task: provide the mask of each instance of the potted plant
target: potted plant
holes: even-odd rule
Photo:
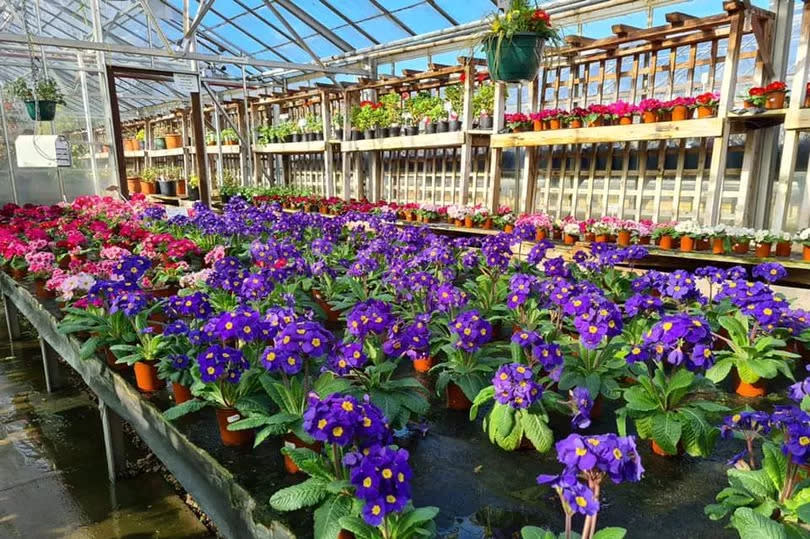
[[[205,137],[205,141],[207,146],[213,146],[217,145],[217,143],[218,139],[215,131],[211,130],[206,130]]]
[[[188,185],[188,197],[190,201],[195,201],[200,199],[199,185],[199,175],[194,174],[189,176]]]
[[[402,102],[400,94],[396,92],[391,92],[381,97],[379,101],[382,106],[379,113],[381,117],[381,125],[388,130],[386,136],[400,136],[402,117]]]
[[[660,100],[652,98],[648,98],[639,102],[636,108],[636,112],[641,116],[641,123],[654,123],[659,121],[661,114],[661,109],[663,108],[663,104]]]
[[[666,250],[671,250],[674,246],[674,239],[678,236],[674,226],[667,224],[661,224],[656,226],[652,233],[653,240],[657,240],[659,248]]]
[[[614,125],[631,125],[633,122],[633,116],[636,111],[636,107],[633,105],[620,100],[609,105],[608,106],[608,113]]]
[[[140,181],[141,192],[145,194],[154,194],[157,192],[156,187],[156,183],[158,174],[156,169],[153,167],[146,167],[141,174]]]
[[[782,81],[775,81],[764,87],[765,107],[767,109],[780,109],[785,107],[785,102],[788,91],[789,91],[786,83]]]
[[[225,145],[233,145],[238,144],[239,139],[238,135],[234,129],[229,127],[222,130],[221,135],[222,143]]]
[[[164,167],[161,171],[157,178],[157,183],[159,194],[166,196],[176,196],[176,187],[175,183],[177,176],[177,172],[175,167]]]
[[[343,140],[344,130],[343,126],[344,124],[344,119],[343,115],[339,113],[335,113],[332,117],[332,126],[333,132],[335,139],[339,140]]]
[[[697,249],[698,242],[706,237],[706,233],[702,226],[698,223],[694,221],[678,222],[674,227],[675,237],[679,238],[680,242],[680,251],[685,252],[691,252]]]
[[[140,178],[136,175],[135,171],[127,171],[127,189],[129,193],[137,193],[141,192],[140,183]]]
[[[486,130],[492,129],[493,125],[492,115],[494,111],[494,84],[490,83],[482,83],[477,89],[473,96],[473,114],[478,120],[478,125],[479,129]]]
[[[138,145],[138,149],[140,150],[144,150],[145,146],[145,130],[146,129],[142,128],[137,131],[135,135],[135,139]]]
[[[178,196],[185,197],[187,194],[187,180],[183,176],[183,169],[177,166],[176,171],[176,195]]]
[[[605,119],[609,117],[610,112],[608,106],[600,104],[592,104],[587,107],[587,114],[584,119],[587,127],[598,127],[604,125]]]
[[[503,14],[497,12],[493,15],[489,32],[482,43],[486,54],[489,73],[493,80],[508,82],[534,79],[538,70],[545,41],[558,42],[558,31],[552,27],[549,14],[528,0],[512,0],[510,8]]]
[[[803,260],[810,263],[810,227],[805,228],[796,234],[795,241],[802,244],[803,248]]]
[[[678,97],[665,103],[665,107],[670,111],[671,117],[671,121],[683,121],[691,118],[694,105],[694,98],[688,97]]]
[[[55,114],[57,104],[64,104],[64,97],[55,79],[48,77],[44,77],[38,80],[35,77],[33,88],[29,86],[28,81],[26,77],[20,77],[10,83],[10,90],[13,95],[24,102],[29,116],[33,121],[53,121]]]
[[[726,231],[731,243],[732,252],[736,254],[747,254],[750,248],[750,242],[754,233],[753,229],[742,227],[728,227]]]
[[[622,220],[617,223],[617,245],[621,247],[626,247],[630,245],[633,233],[637,230],[633,225],[635,224],[631,221]]]
[[[568,116],[568,112],[563,109],[548,109],[543,112],[543,120],[545,121],[547,129],[553,130],[562,129],[564,122]]]
[[[579,238],[582,233],[582,226],[579,222],[571,221],[564,224],[563,228],[564,240],[564,244],[569,245],[574,245]]]
[[[167,147],[165,136],[166,127],[162,125],[160,125],[153,128],[153,150],[165,150]]]
[[[165,145],[166,149],[171,149],[182,148],[183,144],[182,135],[178,133],[174,132],[168,132],[164,134],[165,141]]]
[[[565,118],[564,120],[568,128],[582,128],[584,124],[584,119],[588,114],[588,110],[581,107],[574,107],[570,112]]]
[[[507,127],[512,133],[516,133],[529,130],[531,122],[528,116],[522,113],[504,114],[504,121]]]
[[[499,206],[496,216],[493,216],[493,225],[507,233],[512,233],[516,219],[516,217],[509,206]]]
[[[769,230],[761,229],[763,230],[758,230],[753,234],[753,238],[755,250],[755,256],[759,258],[765,258],[770,257],[773,243],[777,240],[777,236]]]
[[[764,108],[766,99],[765,94],[765,89],[762,87],[752,87],[742,96],[743,102],[743,106],[746,108]]]
[[[775,248],[775,256],[780,257],[790,257],[792,250],[793,236],[788,232],[778,232],[774,234],[776,243]]]
[[[532,130],[536,132],[544,129],[545,118],[544,118],[546,110],[534,113],[530,113],[529,116],[532,126]]]
[[[445,87],[444,91],[444,96],[449,106],[448,117],[450,113],[454,113],[456,120],[463,112],[463,100],[464,102],[463,88],[462,84],[456,84]],[[455,131],[459,129],[449,129]]]
[[[709,92],[698,95],[695,99],[695,103],[694,105],[697,110],[697,118],[708,118],[716,116],[719,103],[719,97],[718,93]]]
[[[127,343],[115,344],[110,347],[111,352],[116,356],[117,362],[133,367],[135,373],[136,385],[139,390],[146,393],[154,393],[164,387],[163,381],[159,378],[157,366],[160,359],[165,356],[168,351],[168,343],[161,333],[145,331],[149,326],[148,318],[152,311],[162,307],[157,303],[146,309],[146,301],[144,292],[128,292],[133,296],[129,301],[130,306],[142,300],[144,308],[134,316],[129,317],[136,339],[134,343]]]

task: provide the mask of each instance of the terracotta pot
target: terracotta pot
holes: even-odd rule
[[[165,384],[162,380],[159,379],[156,366],[153,362],[136,362],[134,365],[134,369],[137,387],[141,392],[151,393],[163,388]]]
[[[413,360],[413,366],[415,371],[419,373],[426,373],[435,365],[435,361],[433,357],[429,356],[426,356]]]
[[[765,396],[767,393],[767,380],[761,377],[758,381],[751,384],[744,382],[740,379],[736,369],[733,372],[733,380],[736,393],[741,396],[750,398],[761,397]]]
[[[543,129],[543,124],[542,120],[533,120],[532,125],[533,123],[533,131],[542,131]]]
[[[409,212],[405,212],[405,219],[408,223],[409,222],[413,221],[414,216],[412,212],[408,211]]]
[[[460,219],[454,219],[453,224],[454,222],[454,226],[459,227],[463,227],[464,225],[464,221]]]
[[[303,441],[291,432],[284,435],[283,440],[284,447],[292,449],[297,448],[307,448],[318,453],[320,452],[323,446],[321,442],[316,442],[309,444]],[[284,467],[288,474],[297,474],[301,469],[286,455],[284,455]]]
[[[182,147],[182,135],[178,134],[165,134],[166,148],[169,149],[173,149]]]
[[[471,401],[468,399],[459,386],[452,382],[449,382],[446,388],[446,394],[447,408],[452,410],[465,411],[470,409],[472,405]]]
[[[489,216],[484,222],[482,226],[483,229],[487,230],[491,230],[493,226],[493,222],[491,217],[490,219]]]
[[[179,179],[176,183],[176,194],[179,196],[184,196],[187,194],[186,187],[186,180],[184,179]]]
[[[638,243],[641,245],[649,245],[651,241],[651,237],[649,236],[641,236],[643,237],[639,237],[639,239]]]
[[[157,186],[155,182],[140,182],[140,187],[141,191],[140,192],[144,194],[156,194]]]
[[[506,224],[504,227],[504,232],[507,233],[512,233],[514,229],[514,225],[512,224]]]
[[[316,289],[312,289],[311,293],[313,298],[321,309],[323,310],[329,322],[335,323],[339,321],[340,312],[333,309],[326,300],[320,291]]]
[[[575,118],[570,120],[569,124],[569,128],[582,128],[583,126],[582,119],[578,118]]]
[[[629,246],[631,242],[631,231],[627,230],[619,230],[617,237],[617,245],[624,247]]]
[[[547,236],[547,232],[546,229],[542,228],[537,228],[536,231],[535,237],[535,241],[539,242],[544,240]]]
[[[140,182],[138,178],[127,178],[127,188],[130,193],[140,193],[141,191],[140,186]]]
[[[705,238],[701,238],[696,241],[695,246],[695,250],[698,251],[705,251],[709,249],[710,245],[709,240]]]
[[[759,258],[765,258],[770,257],[772,244],[768,243],[760,243],[755,246],[755,256]]]
[[[37,298],[46,299],[55,297],[55,293],[52,291],[45,288],[46,280],[42,279],[35,279],[35,294]]]
[[[695,242],[694,238],[687,236],[682,236],[680,243],[680,252],[691,252],[694,250]]]
[[[765,109],[779,109],[784,108],[786,95],[786,91],[782,91],[778,92],[771,92],[766,94]]]
[[[725,254],[725,242],[724,238],[712,238],[712,250],[713,254],[719,254],[717,255]]]
[[[749,250],[750,246],[750,242],[747,240],[742,242],[735,242],[732,246],[732,251],[736,254],[747,254]]]
[[[559,118],[553,118],[548,121],[549,129],[553,130],[560,129],[561,127],[561,119]]]
[[[22,281],[25,277],[27,273],[27,269],[23,268],[13,268],[11,271],[11,276],[14,280],[18,281]]]
[[[664,250],[669,250],[673,249],[674,240],[672,236],[666,235],[660,236],[659,247]]]
[[[254,433],[252,429],[233,431],[228,430],[227,426],[242,419],[241,414],[235,408],[216,408],[216,416],[222,443],[226,446],[235,447],[245,446],[252,443]]]
[[[646,124],[649,123],[656,123],[658,120],[658,115],[657,111],[643,111],[641,116],[642,122]]]
[[[655,441],[651,439],[651,446],[653,453],[659,456],[666,457],[672,457],[677,456],[667,452],[656,443]],[[682,453],[679,443],[679,449],[678,454]]]
[[[105,360],[107,365],[114,370],[121,372],[127,370],[128,365],[121,363],[117,363],[117,359],[113,352],[107,347],[104,347],[102,350],[105,356]]]
[[[708,106],[697,106],[697,116],[700,120],[700,118],[710,118],[716,116],[716,107]]]
[[[600,116],[596,118],[588,123],[588,127],[599,127],[604,125],[604,118]]]
[[[179,405],[192,399],[193,395],[191,394],[190,389],[183,385],[172,381],[172,387],[174,398],[175,404]]]
[[[755,106],[753,102],[749,99],[744,99],[743,102],[743,107],[746,108],[755,108]]]
[[[631,125],[633,124],[633,120],[632,116],[624,116],[619,118],[618,125]]]
[[[552,232],[552,239],[557,241],[562,240],[563,236],[562,231],[559,229],[553,229]]]
[[[672,108],[672,121],[681,121],[686,120],[691,118],[691,112],[689,108],[683,105],[677,105]]]
[[[599,234],[595,235],[595,242],[598,243],[607,243],[608,239],[608,235],[606,234]]]
[[[346,530],[340,530],[339,534],[338,535],[338,539],[355,539],[355,535],[351,532]]]
[[[565,233],[564,238],[564,244],[567,245],[574,245],[576,242],[576,237]]]
[[[803,261],[808,262],[810,262],[810,246],[805,245],[803,248]]]
[[[472,228],[473,226],[473,219],[471,215],[466,215],[464,221],[464,226],[467,228]]]
[[[587,242],[595,242],[596,240],[596,236],[595,234],[590,232],[586,232],[584,236],[584,240]]]
[[[788,241],[782,242],[776,242],[775,253],[777,257],[790,257],[792,250],[792,242]]]

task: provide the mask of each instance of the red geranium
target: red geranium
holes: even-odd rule
[[[753,87],[749,89],[749,96],[754,97],[762,96],[765,92],[765,88],[759,87]]]
[[[550,24],[550,18],[549,14],[545,11],[541,9],[536,9],[532,15],[532,20],[537,21],[541,21],[547,24]]]
[[[466,81],[466,72],[463,72],[460,74],[459,81],[462,83]]]
[[[787,86],[785,82],[781,81],[775,81],[765,86],[765,92],[768,93],[778,92],[782,92],[787,90]]]

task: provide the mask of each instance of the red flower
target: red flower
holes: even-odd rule
[[[401,94],[401,98],[406,100],[410,98],[410,92],[406,91],[403,91]]]
[[[371,106],[372,106],[373,108],[374,104],[373,102],[368,100],[363,100],[365,101],[361,101],[359,105],[360,107]]]
[[[466,81],[466,72],[462,72],[459,78],[459,81],[462,83]]]
[[[547,24],[550,24],[550,17],[547,12],[541,9],[536,9],[532,15],[531,19],[535,21],[541,21]]]
[[[487,72],[480,72],[476,73],[476,81],[478,82],[482,82],[489,79],[489,73]]]
[[[765,92],[767,93],[778,92],[782,92],[786,90],[787,86],[785,82],[781,81],[775,81],[765,86]]]
[[[749,91],[749,96],[754,97],[760,96],[764,95],[765,91],[765,89],[761,87],[752,87]]]

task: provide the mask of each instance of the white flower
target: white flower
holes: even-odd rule
[[[569,222],[564,225],[563,230],[565,234],[572,236],[580,236],[580,227],[578,223],[574,222]]]

